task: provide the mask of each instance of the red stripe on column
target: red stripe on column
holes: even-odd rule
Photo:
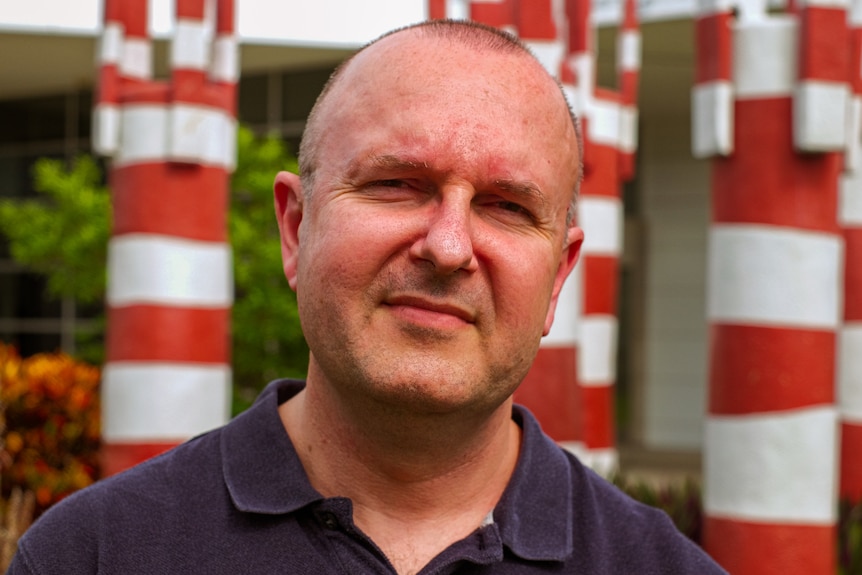
[[[591,2],[588,0],[565,0],[566,15],[569,23],[569,29],[567,49],[569,54],[582,54],[591,51],[592,45],[592,30],[590,20]]]
[[[635,71],[622,71],[619,75],[621,103],[632,106],[637,103],[639,77],[639,72]]]
[[[225,86],[233,87],[233,84],[212,84],[208,82],[207,72],[199,70],[181,69],[174,69],[172,73],[172,90],[171,94],[173,101],[220,109],[229,112],[233,110],[233,95],[225,90]]]
[[[841,82],[848,82],[849,62],[848,46],[849,39],[846,21],[847,17],[846,10],[842,9],[816,6],[808,6],[802,11],[800,31],[799,78]]]
[[[228,176],[223,168],[164,163],[149,163],[132,165],[116,169],[111,173],[112,197],[114,208],[114,235],[133,233],[146,233],[161,234],[206,241],[222,242],[228,240],[225,223],[228,198]]]
[[[152,361],[208,363],[225,364],[230,362],[229,320],[231,311],[227,308],[206,309],[150,305],[132,305],[108,309],[107,317],[109,326],[106,345],[108,361]]]
[[[106,442],[102,444],[100,455],[101,461],[101,476],[106,477],[114,475],[132,467],[137,464],[165,452],[181,443],[180,440],[173,442],[131,443],[116,443]]]
[[[849,67],[849,80],[851,84],[852,90],[855,94],[862,94],[862,29],[858,28],[854,28],[849,31],[849,37],[848,41],[850,46]]]
[[[620,197],[619,158],[619,153],[616,148],[603,144],[598,144],[590,140],[589,132],[585,130],[586,140],[590,143],[585,146],[583,161],[584,161],[584,180],[582,185],[583,193],[587,195],[607,196],[616,198]]]
[[[120,22],[122,19],[123,0],[104,0],[103,5],[103,20],[106,24],[109,23]]]
[[[836,186],[841,168],[841,155],[837,153],[811,154],[797,154],[792,148],[792,102],[790,97],[739,101],[735,102],[735,151],[733,156],[714,160],[712,178],[712,206],[714,222],[759,223],[787,226],[834,233],[838,231],[836,218],[837,202]]]
[[[845,250],[845,260],[847,264],[844,268],[844,319],[851,321],[862,321],[862,265],[859,265],[862,260],[862,228],[844,228]]]
[[[835,526],[821,526],[778,524],[761,524],[742,521],[738,519],[726,519],[706,516],[704,520],[704,549],[729,572],[735,575],[798,575],[831,574],[836,572],[835,555],[834,549],[837,532]]]
[[[529,372],[514,394],[515,401],[525,406],[535,415],[545,432],[556,441],[577,441],[580,437],[580,404],[579,391],[576,380],[576,350],[572,347],[564,348],[540,348]]]
[[[731,45],[732,39],[730,25],[732,17],[730,13],[719,13],[696,19],[695,24],[696,29],[695,42],[696,55],[695,84],[718,80],[731,80],[732,74],[732,56]]]
[[[552,4],[551,0],[530,0],[530,3],[522,2],[518,8],[518,16],[517,25],[519,32],[521,38],[533,40],[557,40],[557,31],[553,16]]]
[[[601,314],[616,315],[617,305],[619,261],[617,257],[607,256],[585,255],[583,261],[585,282],[584,289],[584,314]]]
[[[580,391],[582,400],[583,434],[583,439],[588,448],[595,449],[614,447],[615,443],[614,418],[615,411],[614,398],[614,385],[604,386],[581,386]]]
[[[120,81],[117,65],[110,65],[102,65],[99,70],[98,90],[97,103],[114,104],[118,104],[120,97]]]
[[[429,0],[428,5],[429,15],[429,19],[442,19],[446,18],[446,0]]]
[[[217,0],[216,31],[219,34],[233,34],[235,30],[235,4],[234,0]]]
[[[205,0],[175,0],[175,9],[177,18],[183,18],[197,20],[203,20]]]
[[[514,0],[504,0],[501,2],[472,2],[470,8],[470,16],[472,20],[500,28],[515,26],[516,21],[516,17]]]
[[[841,423],[840,486],[839,491],[841,498],[856,502],[862,501],[862,424]]]
[[[122,6],[123,22],[125,26],[126,37],[144,38],[148,37],[148,0],[122,0]]]
[[[169,103],[171,95],[171,87],[163,82],[149,81],[125,80],[121,94],[121,100],[123,104],[165,104]]]
[[[833,331],[713,324],[711,330],[709,412],[713,414],[741,415],[751,413],[783,410],[834,403],[836,337]]]

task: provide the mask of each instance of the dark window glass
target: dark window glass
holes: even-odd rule
[[[244,76],[240,78],[238,93],[238,113],[240,121],[247,124],[266,124],[267,120],[267,75],[257,75],[253,76]]]

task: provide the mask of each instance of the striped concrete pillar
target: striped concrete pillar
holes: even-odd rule
[[[622,251],[623,215],[620,166],[622,110],[619,94],[597,87],[585,113],[587,117],[585,139],[589,142],[584,159],[584,179],[579,211],[579,222],[585,233],[581,263],[584,280],[580,343],[581,354],[578,366],[578,379],[582,404],[583,439],[586,451],[583,457],[586,463],[601,473],[610,474],[617,466],[615,431],[614,387],[616,379],[617,338],[618,333],[617,300],[619,281],[619,263]]]
[[[116,102],[96,102],[96,113],[103,104],[116,107],[116,132],[95,132],[95,150],[113,151],[110,178],[114,215],[113,229],[108,251],[108,317],[107,360],[103,374],[103,474],[111,475],[228,420],[230,389],[229,344],[229,318],[232,295],[231,255],[226,235],[228,175],[234,164],[235,150],[234,90],[237,75],[232,0],[207,5],[203,0],[177,0],[177,26],[171,48],[171,83],[146,82],[144,74],[131,78],[120,69]],[[106,27],[105,37],[120,37],[119,54],[127,54],[129,38],[146,38],[146,0],[126,1],[118,27],[126,34],[117,34]]]
[[[732,574],[791,574],[834,573],[835,501],[837,446],[837,417],[834,401],[836,343],[841,304],[843,243],[836,224],[837,192],[841,158],[837,153],[801,154],[794,149],[793,134],[799,28],[796,16],[766,16],[765,7],[747,6],[732,25],[733,154],[713,161],[712,221],[709,234],[707,311],[711,337],[709,402],[704,445],[704,546]],[[694,141],[721,143],[711,122],[695,126],[708,132],[694,135]],[[713,144],[713,155],[727,148]],[[727,49],[721,40],[712,49]],[[702,37],[697,45],[710,48]]]
[[[847,150],[845,154],[845,172],[842,177],[839,201],[839,221],[843,229],[845,244],[844,293],[844,322],[840,333],[838,391],[841,419],[839,492],[841,497],[856,502],[862,501],[862,416],[862,152],[862,68],[862,0],[853,0],[850,13],[850,77],[852,96],[848,110]]]

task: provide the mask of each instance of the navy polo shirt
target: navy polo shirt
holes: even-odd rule
[[[278,415],[277,406],[301,390],[304,382],[283,379],[270,384],[251,408],[222,428],[209,432],[119,475],[101,481],[54,506],[36,522],[20,541],[18,552],[8,574],[94,573],[117,574],[192,573],[391,574],[395,571],[380,550],[353,524],[351,500],[344,498],[324,498],[310,484]],[[517,406],[512,417],[523,429],[522,452],[510,483],[490,518],[471,535],[446,549],[421,570],[421,574],[483,573],[582,573],[595,574],[724,573],[701,550],[678,532],[665,514],[637,503],[586,468],[544,435],[531,413]]]

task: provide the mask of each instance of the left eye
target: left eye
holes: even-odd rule
[[[496,204],[500,209],[511,212],[516,213],[521,213],[529,216],[529,211],[521,205],[517,203],[508,201],[501,201]]]
[[[390,187],[399,188],[409,186],[404,180],[394,179],[389,180],[381,180],[377,181],[372,185],[383,187]]]

